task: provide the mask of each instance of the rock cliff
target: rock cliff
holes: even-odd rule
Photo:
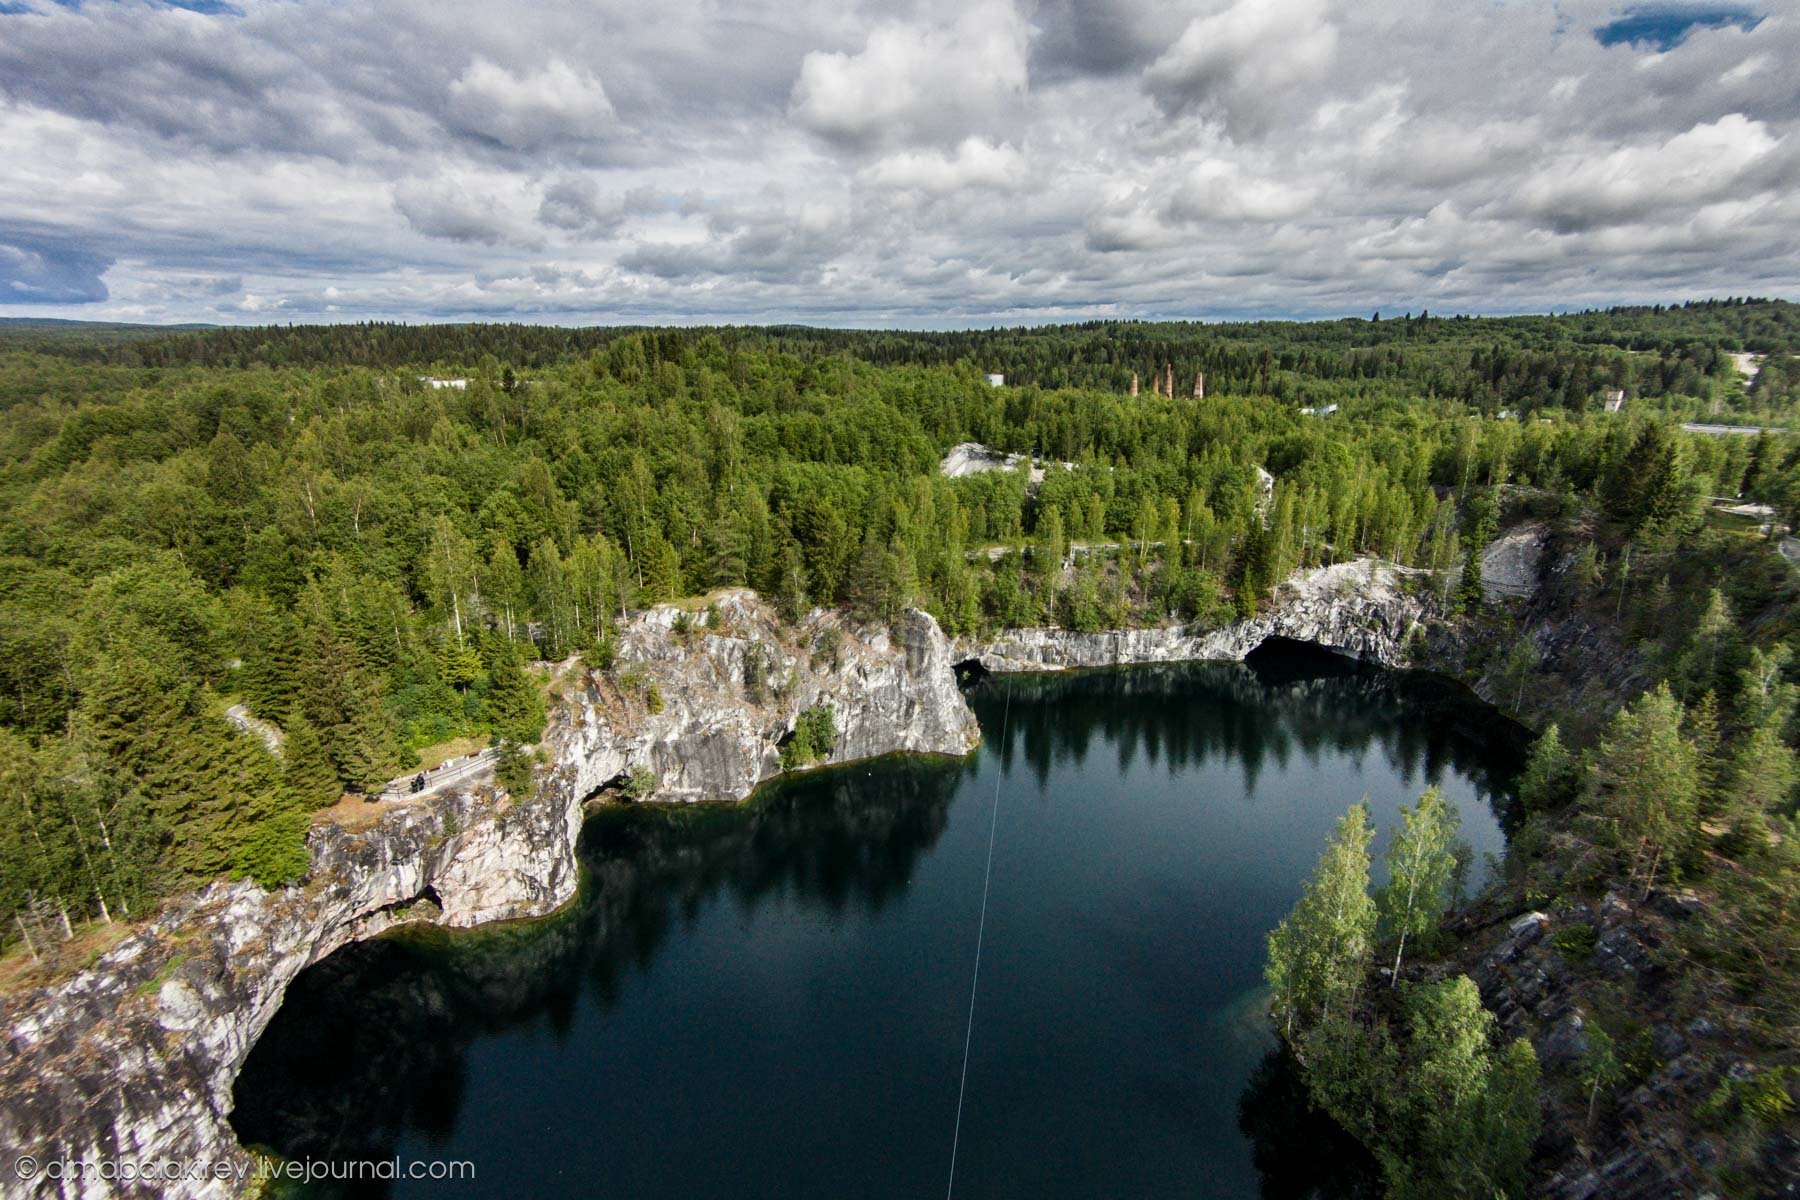
[[[747,590],[722,593],[704,616],[665,606],[640,614],[621,631],[610,671],[557,668],[537,794],[519,802],[493,789],[380,803],[360,829],[320,823],[310,835],[312,867],[304,884],[269,894],[248,883],[219,884],[175,901],[87,968],[57,984],[0,998],[0,1193],[24,1195],[229,1197],[242,1193],[252,1164],[229,1125],[235,1076],[297,973],[343,945],[419,919],[457,928],[544,915],[566,904],[577,888],[575,846],[587,800],[628,785],[666,801],[732,801],[779,773],[781,748],[803,710],[829,704],[838,732],[826,762],[903,751],[963,755],[979,740],[975,719],[956,686],[952,664],[971,658],[998,672],[1197,659],[1240,659],[1270,636],[1303,640],[1384,665],[1401,665],[1426,604],[1404,568],[1368,561],[1298,573],[1257,617],[1209,632],[1172,628],[1091,633],[1032,628],[953,648],[929,614],[906,612],[895,630],[864,628],[822,610],[789,628]],[[202,1164],[210,1175],[134,1182],[99,1175],[57,1183],[41,1170],[50,1161]],[[40,1165],[34,1179],[20,1171],[27,1153]]]
[[[585,800],[606,786],[638,773],[666,800],[739,800],[779,770],[779,746],[801,711],[820,702],[833,706],[839,731],[829,762],[897,751],[966,754],[979,738],[974,718],[956,688],[949,644],[932,617],[905,613],[897,634],[855,627],[834,614],[816,613],[790,631],[750,593],[732,591],[693,627],[669,606],[643,613],[623,630],[613,671],[603,674],[564,668],[543,749],[547,761],[535,796],[518,802],[493,790],[381,803],[363,829],[317,824],[310,837],[311,870],[303,885],[268,893],[249,883],[218,884],[174,902],[89,967],[54,985],[0,998],[0,1189],[7,1195],[228,1197],[242,1193],[252,1163],[228,1124],[235,1076],[296,974],[339,947],[415,919],[458,927],[547,914],[569,901],[578,887],[575,849]],[[56,1181],[44,1165],[68,1160],[199,1165],[206,1174],[126,1182],[112,1174]]]
[[[714,607],[720,624],[676,632],[681,612],[669,606],[648,611],[622,634],[610,676],[595,676],[579,694],[566,697],[559,716],[556,788],[578,799],[619,781],[635,768],[649,768],[656,780],[656,800],[725,801],[739,799],[779,772],[779,748],[801,711],[820,703],[831,706],[839,734],[828,761],[844,761],[898,751],[963,754],[979,739],[973,715],[957,690],[950,645],[932,617],[915,609],[902,615],[897,635],[880,628],[859,628],[833,612],[816,611],[792,631],[784,630],[754,593],[740,590],[723,594]]]
[[[958,658],[973,661],[992,672],[1034,671],[1187,660],[1240,660],[1271,636],[1307,642],[1356,658],[1395,668],[1407,664],[1408,640],[1427,612],[1423,591],[1409,582],[1426,573],[1370,559],[1298,572],[1277,589],[1271,602],[1254,617],[1210,631],[1181,626],[1085,633],[1059,629],[1037,628],[1010,631],[989,642],[959,641]]]

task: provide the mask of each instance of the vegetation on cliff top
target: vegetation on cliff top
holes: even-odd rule
[[[1799,428],[1796,307],[1775,301],[1503,319],[1415,316],[1297,325],[1110,324],[948,334],[361,326],[0,340],[0,914],[6,938],[33,921],[137,916],[166,892],[230,873],[277,882],[305,869],[300,838],[311,810],[405,770],[415,749],[458,736],[533,741],[544,713],[523,664],[579,652],[606,662],[613,622],[630,609],[723,586],[752,585],[794,615],[817,602],[880,621],[918,603],[956,634],[1049,622],[1085,629],[1172,619],[1213,624],[1253,610],[1291,570],[1370,554],[1431,569],[1446,608],[1480,608],[1479,557],[1505,506],[1525,494],[1569,541],[1550,604],[1626,634],[1628,710],[1575,705],[1534,766],[1513,877],[1542,892],[1696,881],[1717,893],[1695,961],[1766,1008],[1769,1033],[1792,1028],[1794,942],[1789,571],[1752,533],[1723,530],[1702,519],[1707,496],[1766,501],[1787,521],[1800,505],[1800,456],[1792,437],[1692,438],[1671,422],[1705,415]],[[1393,1063],[1483,1062],[1481,1096],[1513,1096],[1526,1068],[1479,1030],[1461,991],[1448,987],[1348,1005],[1328,987],[1304,1011],[1379,1011]],[[1402,972],[1431,947],[1440,835],[1420,816],[1422,890],[1380,904]],[[1518,704],[1541,693],[1539,652],[1505,616],[1481,615],[1468,673],[1505,677]],[[937,461],[964,440],[1039,460],[1041,486],[1020,469],[945,479]],[[280,758],[225,715],[234,700],[285,734]],[[1407,1125],[1408,1157],[1455,1132]],[[1748,389],[1729,354],[1746,349],[1766,356]],[[1602,411],[1609,390],[1625,392],[1624,413]]]

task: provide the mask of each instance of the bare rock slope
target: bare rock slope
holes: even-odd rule
[[[1013,630],[987,642],[959,641],[957,654],[995,672],[1057,670],[1133,663],[1214,660],[1238,661],[1272,636],[1311,643],[1345,655],[1391,667],[1405,665],[1409,637],[1426,615],[1428,600],[1411,582],[1426,573],[1370,559],[1298,572],[1278,588],[1271,602],[1253,617],[1208,632],[1181,625],[1087,633],[1049,627]]]
[[[809,705],[831,704],[839,731],[829,762],[901,750],[963,755],[977,743],[977,724],[955,685],[948,642],[931,616],[906,613],[898,635],[848,625],[835,614],[817,613],[790,631],[750,592],[721,596],[717,624],[676,636],[677,610],[662,607],[642,614],[625,630],[612,674],[572,673],[543,743],[550,764],[534,797],[517,802],[491,789],[390,804],[366,830],[317,825],[310,838],[311,870],[304,884],[268,893],[249,883],[218,884],[174,902],[91,966],[56,984],[0,999],[0,1190],[6,1195],[234,1197],[244,1191],[252,1163],[229,1126],[233,1081],[295,975],[337,948],[415,919],[458,927],[549,914],[576,894],[576,845],[584,800],[608,783],[645,770],[662,800],[738,800],[779,770],[779,744]],[[42,1167],[51,1160],[200,1164],[207,1173],[129,1182],[112,1177],[56,1182]]]

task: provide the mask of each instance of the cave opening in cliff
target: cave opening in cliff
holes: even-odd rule
[[[1244,662],[1266,681],[1277,683],[1291,682],[1298,679],[1353,674],[1369,669],[1357,660],[1315,643],[1279,636],[1269,636],[1245,656]]]
[[[621,771],[598,783],[582,797],[581,804],[584,809],[590,805],[623,799],[634,799],[630,788],[631,780],[631,771]]]
[[[953,670],[959,683],[965,684],[978,682],[991,674],[990,670],[977,658],[972,657],[953,664]]]

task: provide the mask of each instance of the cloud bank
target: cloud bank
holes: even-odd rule
[[[1373,309],[1498,312],[1729,294],[1800,295],[1800,92],[1788,77],[1800,54],[1800,20],[1779,7],[1632,7],[1594,0],[1420,6],[1395,0],[925,0],[878,3],[669,0],[654,13],[626,0],[403,0],[363,7],[318,0],[251,0],[205,12],[142,0],[12,0],[0,16],[0,303],[8,313],[158,321],[516,318],[565,322],[733,320],[924,326],[1128,316],[1324,315]]]

